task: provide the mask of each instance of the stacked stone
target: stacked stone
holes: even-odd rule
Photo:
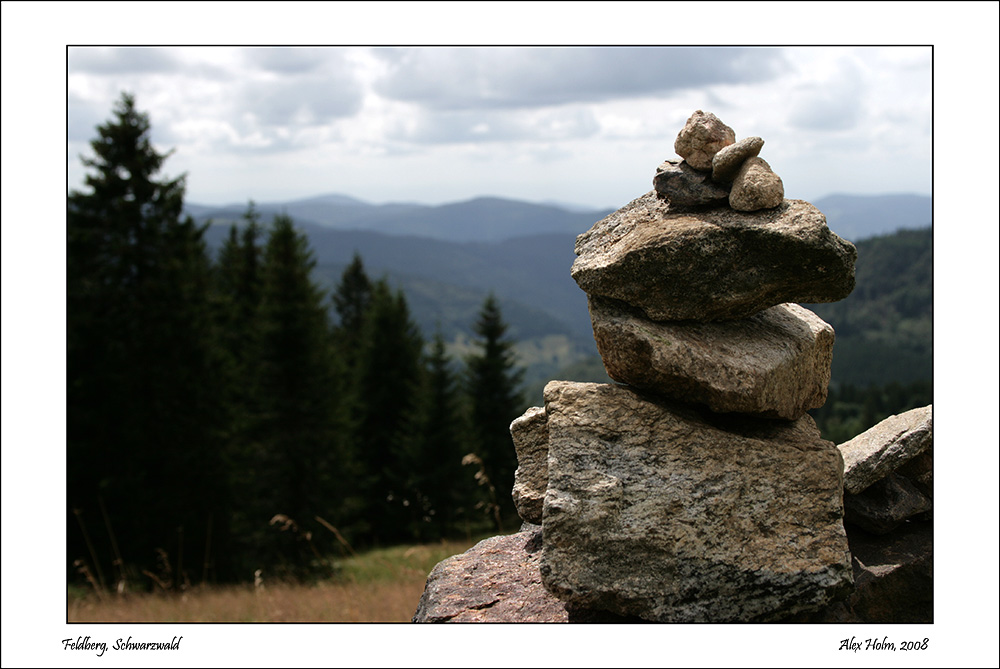
[[[758,156],[764,141],[754,136],[736,143],[734,132],[713,115],[698,111],[690,118],[674,144],[681,161],[668,160],[656,171],[653,190],[618,210],[578,237],[572,275],[587,295],[597,347],[614,385],[551,381],[544,390],[545,406],[532,408],[510,425],[519,464],[512,496],[525,525],[516,535],[494,537],[434,567],[413,621],[928,622],[931,592],[929,531],[903,527],[879,542],[863,531],[848,542],[844,516],[868,530],[893,529],[930,508],[913,495],[893,507],[901,485],[930,495],[929,412],[895,417],[839,448],[822,439],[807,411],[826,402],[834,331],[813,313],[795,304],[843,300],[854,287],[855,248],[829,231],[823,215],[807,202],[784,199],[781,181]]]
[[[713,114],[698,110],[688,120],[678,135],[674,145],[675,151],[683,160],[668,160],[658,167],[654,181],[654,188],[659,195],[670,202],[674,209],[713,206],[726,203],[734,210],[748,212],[777,207],[782,204],[784,196],[783,182],[759,155],[764,143],[762,138],[755,136],[736,142],[734,131]]]
[[[780,620],[821,608],[852,590],[851,559],[843,523],[843,462],[837,447],[823,440],[807,411],[825,403],[834,337],[832,328],[796,302],[829,302],[845,298],[854,287],[855,248],[828,230],[823,214],[804,201],[784,200],[780,179],[757,156],[764,141],[755,137],[736,143],[734,132],[713,115],[696,111],[674,143],[682,161],[667,161],[656,172],[653,190],[604,219],[578,238],[572,276],[588,295],[595,340],[609,376],[622,385],[552,382],[545,388],[545,407],[532,409],[511,425],[519,463],[513,496],[524,520],[542,525],[541,577],[546,590],[572,606],[660,622],[728,622]]]

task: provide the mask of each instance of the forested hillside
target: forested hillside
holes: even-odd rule
[[[835,328],[836,334],[830,392],[825,406],[812,412],[827,439],[842,443],[891,415],[933,403],[933,230],[929,228],[902,231],[857,242],[856,289],[844,300],[836,303],[807,305]]]
[[[331,574],[336,567],[328,558],[359,547],[431,540],[510,526],[516,516],[510,494],[516,461],[507,426],[525,409],[513,347],[498,301],[488,294],[469,326],[468,351],[460,360],[449,356],[440,337],[429,339],[413,321],[404,293],[369,273],[356,255],[328,291],[316,281],[316,262],[308,238],[283,214],[266,223],[252,205],[245,210],[243,227],[231,227],[217,253],[207,253],[203,228],[182,213],[184,179],[158,176],[168,156],[152,149],[148,117],[124,94],[111,121],[99,127],[86,191],[70,192],[67,204],[67,360],[67,558],[72,580],[88,581],[98,590],[175,589],[203,581],[250,580],[257,569],[279,578]]]
[[[896,382],[930,381],[932,374],[932,307],[933,295],[932,272],[932,231],[930,227],[917,230],[906,230],[857,242],[856,286],[850,297],[835,303],[807,306],[835,328],[836,336],[832,374],[834,384],[864,386]]]

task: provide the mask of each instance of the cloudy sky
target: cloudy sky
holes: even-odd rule
[[[438,203],[488,194],[537,201],[554,200],[596,207],[617,207],[649,189],[656,165],[673,155],[673,140],[687,117],[698,108],[715,113],[742,137],[757,135],[766,140],[762,155],[783,179],[788,197],[813,199],[832,193],[931,193],[931,47],[918,47],[501,47],[321,48],[137,47],[128,48],[72,47],[68,54],[68,151],[70,188],[80,186],[84,169],[79,159],[123,90],[134,92],[139,108],[149,112],[157,147],[177,150],[166,165],[166,174],[188,173],[188,201],[209,204],[278,200],[335,192],[377,202],[398,200]]]

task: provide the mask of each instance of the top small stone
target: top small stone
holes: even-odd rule
[[[735,132],[712,113],[706,113],[698,109],[687,121],[675,140],[674,149],[690,166],[698,170],[712,172],[712,159],[718,151],[727,146],[735,143]]]

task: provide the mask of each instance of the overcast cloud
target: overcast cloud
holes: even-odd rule
[[[70,47],[68,63],[68,145],[70,188],[82,183],[83,169],[78,158],[124,89],[136,93],[138,106],[150,113],[154,140],[162,150],[177,149],[165,168],[169,174],[188,172],[188,201],[211,204],[279,200],[337,191],[375,202],[402,200],[436,203],[493,195],[533,200],[557,200],[598,207],[617,207],[649,189],[655,166],[673,154],[672,141],[688,116],[697,109],[715,112],[741,136],[758,135],[766,140],[762,154],[785,181],[788,196],[812,199],[834,192],[930,192],[931,49],[927,47],[580,47],[242,48],[220,47],[119,48]],[[875,147],[893,147],[891,156]]]
[[[381,49],[374,52],[387,66],[387,72],[375,84],[376,91],[390,99],[412,102],[431,110],[534,108],[578,102],[599,102],[623,98],[664,96],[672,91],[730,83],[751,83],[772,78],[784,67],[782,51],[770,49],[734,48],[596,47],[545,48],[466,48],[435,48]]]

